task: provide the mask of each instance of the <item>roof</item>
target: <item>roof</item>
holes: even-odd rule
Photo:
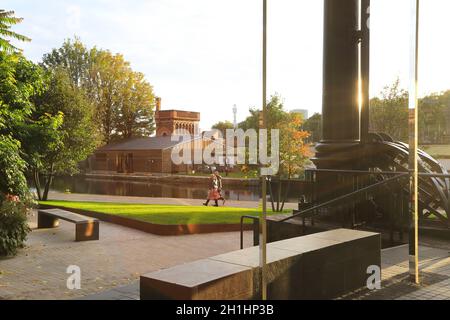
[[[162,136],[158,137],[132,138],[128,140],[116,143],[111,143],[97,149],[97,151],[117,151],[140,150],[149,150],[164,149],[173,147],[182,142],[187,142],[186,140],[182,141],[182,137],[177,141],[172,141],[170,136]]]
[[[184,113],[184,112],[194,114],[200,114],[200,112],[194,111],[183,110],[177,109],[161,109],[157,112],[175,112],[173,111]]]

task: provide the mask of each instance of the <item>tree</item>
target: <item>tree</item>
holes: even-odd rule
[[[119,110],[122,103],[125,98],[122,94],[126,93],[125,87],[127,83],[127,73],[129,69],[129,63],[125,61],[122,55],[113,55],[108,51],[96,51],[93,55],[92,72],[92,82],[94,85],[93,91],[96,98],[96,118],[98,122],[101,134],[105,143],[109,143],[114,137],[118,135],[117,125],[120,118]]]
[[[26,182],[24,173],[26,168],[26,164],[21,154],[22,143],[18,136],[18,132],[17,128],[23,126],[31,115],[33,111],[34,106],[32,102],[32,97],[42,91],[44,86],[44,78],[42,70],[30,61],[26,60],[21,54],[10,54],[0,51],[0,135],[1,153],[0,157],[2,161],[0,165],[0,193],[6,194],[8,193],[17,195],[24,197],[28,195],[28,188]]]
[[[432,143],[435,144],[448,143],[448,137],[450,137],[450,91],[440,93],[436,93],[426,96],[419,100],[419,143],[424,144],[428,144]]]
[[[46,90],[35,98],[36,108],[32,116],[32,123],[27,129],[27,134],[24,138],[24,148],[28,156],[39,199],[47,200],[49,190],[55,175],[67,174],[71,175],[78,172],[78,164],[94,151],[98,143],[97,135],[91,130],[94,126],[91,106],[87,100],[82,90],[73,86],[70,77],[64,69],[58,69],[50,75],[49,82]],[[40,185],[43,178],[43,191]]]
[[[4,51],[0,51],[0,255],[14,255],[18,248],[22,247],[30,230],[27,223],[27,217],[28,209],[32,204],[25,176],[27,164],[23,158],[22,143],[17,137],[17,128],[25,123],[33,111],[32,96],[40,92],[43,86],[43,75],[42,70],[19,54],[9,54]]]
[[[266,109],[266,113],[267,117],[266,122],[266,126],[269,130],[274,128],[278,128],[279,123],[283,120],[287,113],[283,109],[283,105],[281,96],[275,93],[270,99],[267,104]],[[261,116],[261,110],[253,107],[249,111],[251,115],[238,125],[244,130],[251,129],[259,130],[259,124]]]
[[[322,139],[322,115],[319,113],[315,113],[315,114],[305,121],[304,122],[302,126],[302,129],[306,131],[310,134],[309,138],[307,139],[309,142],[316,143],[321,141]]]
[[[226,130],[229,129],[234,129],[234,124],[227,120],[223,122],[221,121],[213,125],[212,128],[213,129],[220,131],[223,137],[226,137]]]
[[[20,157],[20,142],[14,139],[10,136],[0,135],[0,168],[1,166],[0,175],[0,195],[10,194],[17,195],[22,198],[26,196],[28,192],[27,182],[24,174],[26,167],[25,161]]]
[[[66,40],[60,49],[55,49],[50,53],[44,56],[42,65],[48,70],[60,68],[66,69],[74,86],[83,89],[92,105],[94,112],[95,128],[101,135],[103,142],[108,143],[113,140],[141,136],[150,136],[154,131],[154,121],[153,117],[154,101],[153,87],[145,80],[143,73],[134,72],[121,54],[113,54],[109,51],[95,48],[87,49],[79,39],[75,37],[74,41]]]
[[[69,39],[65,40],[61,47],[57,49],[54,49],[49,53],[43,56],[42,66],[47,70],[53,70],[62,68],[65,69],[71,79],[74,86],[85,89],[86,89],[89,94],[91,90],[91,75],[93,60],[91,53],[80,40],[77,36],[73,41]],[[96,51],[91,52],[95,55]]]
[[[309,155],[309,147],[305,140],[309,134],[301,129],[303,121],[302,116],[298,114],[285,112],[281,96],[276,94],[271,97],[267,104],[267,130],[276,129],[280,129],[280,144],[279,148],[281,165],[281,169],[278,174],[280,177],[283,176],[290,178],[301,170],[306,162]],[[258,129],[262,111],[252,107],[250,110],[251,115],[243,122],[239,126],[245,130],[250,129]],[[269,136],[268,147],[269,151],[271,148],[271,140]],[[251,166],[245,166],[244,169],[248,170]]]
[[[8,53],[12,53],[20,50],[11,44],[7,38],[15,39],[21,41],[32,41],[27,37],[22,35],[15,32],[11,30],[11,27],[23,21],[23,18],[18,18],[14,16],[14,11],[7,11],[3,9],[0,9],[0,50],[4,50]]]
[[[121,86],[119,98],[121,98],[117,102],[117,109],[114,113],[115,132],[113,138],[117,139],[146,136],[150,136],[154,131],[153,107],[154,99],[153,89],[149,83],[145,81],[144,75],[142,73],[134,72],[130,68],[125,74],[125,83]]]
[[[300,129],[303,122],[302,116],[295,113],[290,113],[279,123],[280,133],[280,175],[291,179],[293,175],[299,174],[309,160],[310,153],[309,146],[305,141],[309,136],[309,133]]]
[[[12,129],[16,123],[23,122],[32,112],[33,108],[32,97],[42,91],[44,87],[44,74],[40,67],[34,64],[30,61],[26,59],[20,54],[9,54],[0,51],[0,134],[8,134],[14,131]]]
[[[381,98],[376,97],[370,100],[370,126],[372,132],[382,132],[391,135],[394,139],[408,142],[408,92],[400,88],[400,82],[398,78],[392,85],[386,86],[381,93]]]

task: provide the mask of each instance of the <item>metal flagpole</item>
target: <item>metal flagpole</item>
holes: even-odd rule
[[[266,176],[262,175],[261,174],[262,195],[262,210],[260,214],[259,233],[260,264],[261,276],[261,299],[266,301],[267,297],[266,257],[266,246],[267,238],[266,219],[267,185]],[[266,75],[267,67],[266,69],[267,45],[267,0],[263,0],[263,47],[262,53],[263,57],[262,88],[263,107],[262,114],[262,123],[261,127],[262,129],[266,128],[266,92],[267,88]]]
[[[412,0],[411,17],[411,72],[409,96],[409,169],[411,173],[410,178],[410,215],[409,238],[409,271],[411,279],[418,285],[420,282],[419,273],[418,240],[418,188],[418,121],[418,70],[419,36],[419,0]]]

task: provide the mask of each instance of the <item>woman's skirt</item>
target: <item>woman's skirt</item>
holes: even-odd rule
[[[218,200],[220,197],[220,192],[219,194],[218,189],[210,189],[208,195],[208,199],[211,200]]]

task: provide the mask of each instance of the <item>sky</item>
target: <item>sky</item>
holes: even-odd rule
[[[33,39],[31,43],[16,43],[30,60],[39,62],[44,54],[61,45],[65,39],[77,36],[89,47],[95,46],[123,54],[135,71],[143,72],[154,88],[155,94],[162,98],[162,108],[201,111],[201,129],[207,129],[218,121],[233,120],[232,108],[235,103],[238,109],[238,121],[244,120],[250,107],[260,107],[262,103],[262,0],[121,0],[1,0],[1,8],[14,11],[25,20],[13,29]],[[285,109],[308,109],[310,115],[321,111],[322,87],[323,0],[268,0],[268,94],[277,93],[283,97]],[[377,96],[383,88],[400,78],[402,87],[407,88],[409,84],[410,30],[410,0],[371,0],[371,96]],[[446,0],[421,0],[420,35],[419,96],[450,89],[450,40],[448,42],[450,1]]]

